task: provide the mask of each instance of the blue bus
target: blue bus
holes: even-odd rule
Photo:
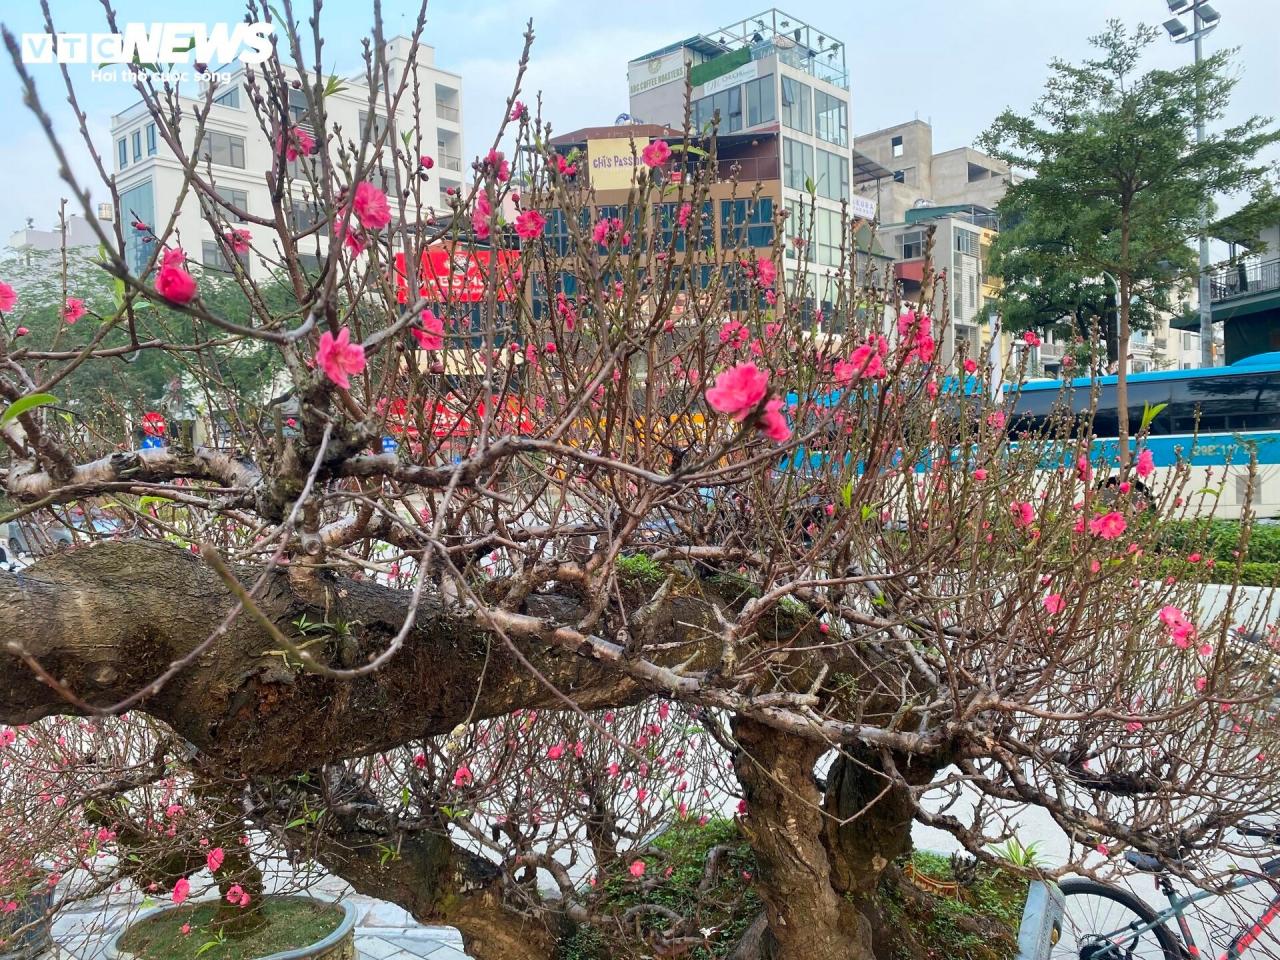
[[[1130,432],[1137,431],[1146,406],[1166,405],[1152,421],[1145,447],[1152,452],[1157,472],[1147,483],[1159,490],[1161,475],[1183,462],[1193,471],[1187,491],[1207,489],[1221,490],[1213,516],[1224,519],[1238,519],[1247,500],[1257,517],[1280,517],[1280,352],[1251,356],[1230,366],[1134,374],[1127,377]],[[1097,405],[1093,415],[1093,459],[1114,461],[1118,423],[1114,375],[1092,380],[1086,377],[1065,381],[1032,381],[1006,391],[1007,409],[1013,418],[1012,431],[1046,429],[1051,417],[1065,417],[1068,406],[1076,416],[1087,415],[1097,390]],[[1249,483],[1250,458],[1257,454],[1257,477],[1251,490]]]

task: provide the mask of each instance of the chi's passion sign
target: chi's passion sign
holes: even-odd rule
[[[648,138],[637,139],[629,137],[589,140],[587,146],[587,161],[589,166],[591,186],[595,189],[627,189],[631,186],[636,167],[641,164],[640,153],[649,142]]]

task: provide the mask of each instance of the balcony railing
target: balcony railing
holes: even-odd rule
[[[436,108],[437,116],[442,119],[456,123],[460,121],[460,112],[458,108],[437,103]]]
[[[440,166],[445,169],[460,171],[462,168],[462,162],[460,157],[439,151],[436,158]]]
[[[740,182],[752,184],[758,181],[778,180],[780,176],[780,165],[778,157],[769,157],[749,157],[734,159],[720,159],[716,161],[716,180],[726,181],[736,177]],[[686,176],[692,176],[693,170],[686,171]]]
[[[1258,262],[1243,262],[1225,267],[1210,274],[1210,302],[1217,302],[1261,292],[1280,290],[1280,258]]]

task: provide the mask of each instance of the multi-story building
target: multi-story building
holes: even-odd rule
[[[1021,179],[1004,162],[969,147],[961,147],[939,153],[933,153],[932,125],[917,119],[858,136],[854,140],[855,150],[885,168],[887,175],[863,182],[855,188],[856,192],[876,202],[881,224],[904,223],[908,210],[925,205],[939,206],[972,205],[995,209],[1008,187]]]
[[[702,205],[699,241],[693,252],[708,265],[725,262],[724,251],[738,251],[741,259],[750,249],[765,257],[778,238],[779,214],[789,202],[796,202],[794,215],[786,218],[785,234],[814,236],[812,255],[804,259],[809,291],[799,290],[793,282],[786,288],[809,318],[816,321],[818,309],[833,318],[832,285],[812,283],[813,273],[820,271],[823,279],[844,260],[845,270],[860,278],[868,271],[887,276],[890,260],[865,223],[844,231],[837,208],[835,223],[822,233],[821,220],[813,221],[814,206],[806,199],[801,212],[798,199],[789,195],[779,143],[786,135],[775,129],[691,137],[692,144],[715,154],[714,176]],[[658,124],[633,124],[577,130],[551,139],[551,145],[562,154],[575,154],[589,177],[597,207],[593,215],[637,223],[641,215],[653,216],[653,232],[662,237],[657,249],[685,252],[685,241],[675,226],[680,193],[667,193],[647,211],[629,210],[636,159],[653,139],[675,142],[685,137],[683,131]],[[562,210],[548,211],[547,235],[561,256],[571,248],[570,226]],[[703,161],[695,155],[686,160],[677,152],[668,166],[669,189],[676,186]],[[788,270],[796,274],[801,264],[797,244],[787,243]]]
[[[941,207],[925,206],[908,209],[903,223],[881,225],[878,237],[895,260],[894,273],[909,301],[920,295],[929,229],[933,229],[932,263],[947,292],[951,321],[941,344],[943,361],[949,363],[960,344],[968,357],[978,357],[987,345],[990,312],[999,293],[998,284],[986,272],[987,251],[998,230],[998,217],[990,207],[970,204]]]
[[[192,190],[177,209],[185,174],[177,157],[166,147],[146,106],[140,101],[111,119],[112,151],[127,258],[134,270],[141,270],[152,253],[141,232],[128,228],[135,219],[160,230],[176,208],[176,234],[189,256],[211,269],[228,269],[228,263],[210,225],[203,218],[199,199]],[[413,112],[414,97],[402,96],[395,120],[395,132],[414,131],[421,135],[424,151],[434,153],[434,176],[424,189],[425,215],[446,210],[445,191],[463,184],[461,105],[461,77],[434,66],[434,49],[399,36],[386,42],[385,52],[393,85],[409,71],[410,52],[415,54],[413,67],[419,90],[419,114]],[[261,129],[244,88],[244,67],[239,68],[217,89],[198,154],[202,172],[208,157],[216,191],[230,204],[253,215],[271,216],[270,193],[263,174],[270,168],[276,146]],[[340,125],[346,138],[357,138],[368,120],[369,88],[362,76],[355,76],[324,98],[329,125]],[[296,178],[288,212],[296,230],[313,226],[320,213],[304,194],[305,178]],[[306,97],[301,89],[290,89],[290,111],[293,124],[310,130]],[[319,231],[307,244],[304,260],[316,260],[328,245],[328,231]],[[184,151],[196,149],[190,109],[194,102],[187,99]],[[252,275],[270,270],[263,258],[245,256],[241,262]],[[386,159],[372,178],[385,188],[395,181]],[[374,130],[384,129],[389,121],[375,110]],[[296,69],[285,66],[286,76],[298,78]],[[297,173],[299,161],[291,161],[291,172]]]
[[[631,115],[641,121],[684,130],[686,118],[686,76],[690,85],[690,120],[692,132],[703,135],[717,115],[719,140],[749,154],[759,173],[743,170],[744,181],[757,175],[777,185],[771,200],[787,213],[786,272],[790,287],[794,285],[802,260],[809,261],[804,273],[808,299],[820,304],[834,301],[842,237],[846,234],[844,216],[874,217],[870,204],[853,196],[852,187],[858,180],[883,171],[855,166],[849,137],[851,107],[845,45],[830,34],[775,8],[721,28],[683,40],[633,59],[628,66]],[[793,242],[813,236],[811,248]]]

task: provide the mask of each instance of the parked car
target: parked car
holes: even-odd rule
[[[10,556],[11,561],[24,554],[33,557],[47,554],[71,545],[72,541],[71,532],[64,526],[57,524],[43,526],[26,519],[19,519],[3,525],[3,534],[2,541]]]

